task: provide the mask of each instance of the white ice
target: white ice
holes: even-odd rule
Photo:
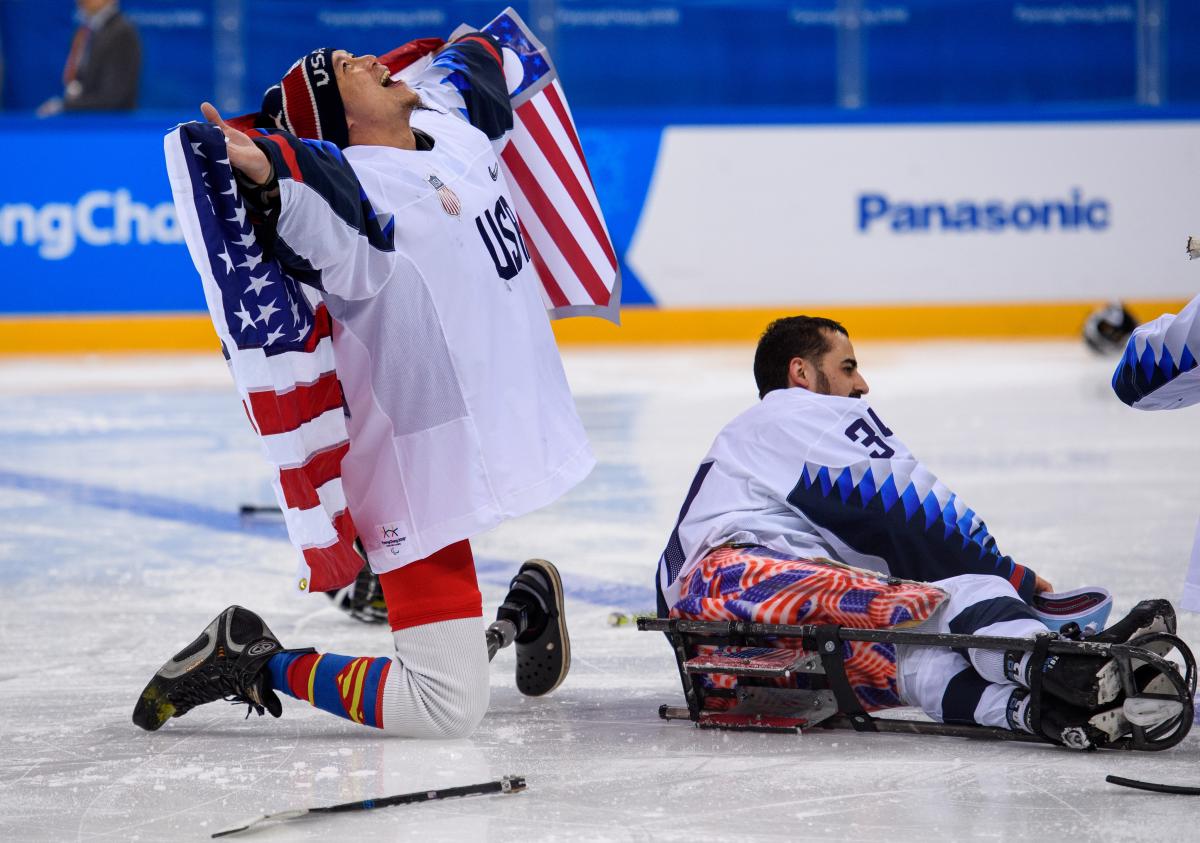
[[[196,840],[257,814],[488,780],[513,772],[528,777],[528,792],[304,819],[254,833],[251,840],[671,840],[762,839],[880,841],[988,839],[1195,840],[1195,801],[1108,786],[1105,774],[1200,786],[1200,737],[1162,754],[1078,753],[1047,746],[833,732],[797,736],[713,733],[656,717],[660,703],[683,704],[673,658],[661,636],[606,624],[609,612],[650,610],[652,574],[696,465],[720,425],[754,400],[749,346],[636,350],[568,350],[568,371],[601,464],[566,499],[475,540],[485,601],[493,609],[520,560],[535,555],[556,560],[564,574],[573,647],[572,673],[557,693],[528,700],[515,691],[511,650],[494,661],[491,711],[473,739],[430,743],[388,739],[287,698],[282,719],[250,718],[222,703],[204,706],[148,735],[129,722],[135,697],[155,669],[229,603],[242,603],[261,613],[284,643],[355,655],[386,655],[391,637],[328,609],[326,597],[294,595],[293,555],[276,522],[239,522],[240,503],[271,503],[267,471],[219,357],[7,359],[0,365],[0,840]],[[943,480],[985,517],[1001,548],[1063,588],[1100,583],[1116,594],[1115,616],[1147,596],[1179,597],[1200,507],[1200,410],[1144,415],[1119,405],[1108,386],[1113,363],[1068,343],[891,345],[861,342],[857,350],[878,413]],[[1196,642],[1200,621],[1185,613],[1180,632]]]

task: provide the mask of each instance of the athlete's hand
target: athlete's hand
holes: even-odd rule
[[[1036,579],[1034,591],[1036,595],[1046,592],[1053,592],[1053,585],[1040,576],[1035,574]]]
[[[270,179],[272,169],[270,161],[264,152],[244,133],[226,123],[212,103],[204,102],[200,108],[205,119],[219,127],[225,135],[229,160],[231,165],[257,184],[264,184]]]

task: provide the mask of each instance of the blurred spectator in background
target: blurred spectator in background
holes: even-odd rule
[[[77,0],[79,25],[74,35],[63,71],[63,95],[46,100],[37,110],[39,116],[48,116],[65,111],[115,111],[136,109],[141,63],[141,48],[139,36],[133,23],[121,14],[116,0]]]

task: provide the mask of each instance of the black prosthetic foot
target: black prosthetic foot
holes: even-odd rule
[[[518,689],[526,696],[540,696],[549,693],[562,683],[570,669],[570,644],[565,622],[564,603],[561,579],[555,566],[546,560],[532,559],[525,562],[511,582],[509,593],[497,613],[497,621],[510,620],[516,628],[516,681]]]

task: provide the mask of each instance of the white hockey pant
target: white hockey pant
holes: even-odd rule
[[[383,731],[389,735],[431,739],[446,739],[466,737],[472,733],[485,715],[489,702],[489,663],[482,619],[478,617],[435,622],[394,631],[395,659],[386,678],[383,697]]]
[[[1004,675],[1004,653],[996,650],[971,649],[962,651],[945,648],[900,645],[896,648],[898,686],[901,698],[908,704],[917,706],[936,721],[1008,727],[1006,713],[1009,700],[1016,686]],[[992,575],[961,575],[932,583],[948,592],[949,597],[927,621],[909,631],[1021,637],[1031,637],[1048,630],[1006,580]]]

